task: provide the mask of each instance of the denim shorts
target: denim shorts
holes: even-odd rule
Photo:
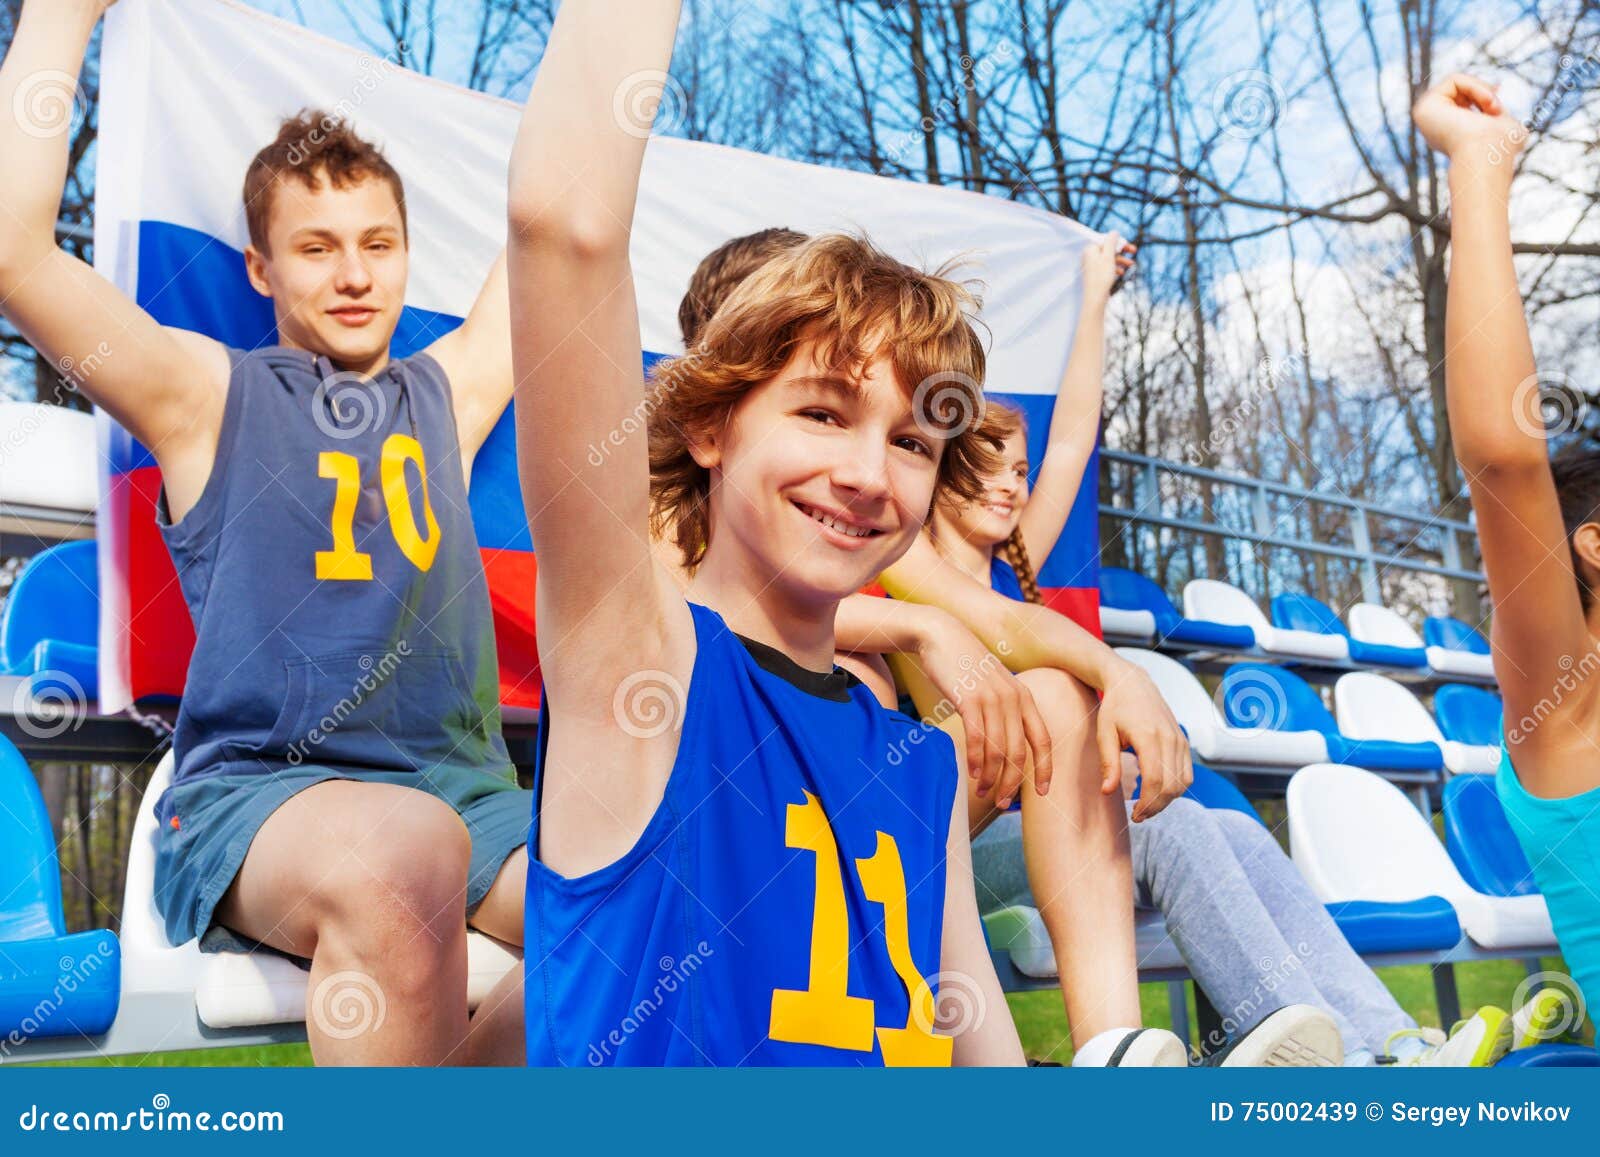
[[[510,775],[483,770],[444,768],[425,773],[303,765],[281,771],[200,777],[174,785],[159,802],[154,896],[172,945],[199,938],[203,952],[255,947],[213,921],[215,908],[233,882],[256,835],[269,816],[295,794],[318,783],[337,779],[392,784],[421,790],[449,804],[464,821],[472,841],[465,913],[468,917],[480,905],[507,859],[526,843],[531,819],[532,792],[518,787]]]

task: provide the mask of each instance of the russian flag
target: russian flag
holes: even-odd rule
[[[95,220],[96,266],[163,324],[191,329],[243,349],[276,342],[271,303],[250,288],[241,255],[248,240],[240,193],[247,164],[285,117],[312,106],[346,117],[383,147],[405,181],[411,234],[409,301],[391,348],[397,357],[419,350],[460,323],[504,241],[506,170],[519,110],[514,104],[440,82],[227,0],[144,0],[111,9],[103,38]],[[904,260],[930,267],[961,255],[983,288],[983,319],[992,334],[989,389],[1027,411],[1036,462],[1076,321],[1080,253],[1095,234],[1066,219],[999,198],[803,164],[706,144],[657,136],[648,151],[632,251],[646,361],[680,352],[676,307],[700,258],[727,239],[774,225],[806,231],[861,231]],[[143,697],[181,695],[195,633],[154,517],[160,474],[149,451],[101,413],[102,488],[98,519],[101,580],[101,707],[112,713]],[[539,694],[533,594],[536,565],[517,482],[513,422],[508,410],[475,460],[469,497],[494,609],[505,706],[535,708]],[[1096,466],[1091,463],[1068,529],[1039,576],[1053,604],[1098,632]]]

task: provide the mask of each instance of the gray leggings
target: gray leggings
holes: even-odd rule
[[[1232,1032],[1244,1031],[1276,1008],[1300,1002],[1328,1010],[1338,1025],[1347,1051],[1364,1048],[1380,1054],[1390,1033],[1416,1025],[1352,948],[1265,826],[1240,812],[1208,808],[1182,797],[1153,818],[1129,826],[1136,904],[1163,912],[1166,927],[1190,971]],[[1014,904],[1033,905],[1023,858],[1020,814],[1008,812],[973,842],[973,860],[978,894],[985,911]]]

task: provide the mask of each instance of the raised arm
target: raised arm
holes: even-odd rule
[[[695,650],[691,616],[673,580],[652,559],[648,524],[649,484],[646,440],[631,436],[597,467],[588,462],[588,446],[602,443],[641,407],[643,396],[639,325],[628,245],[649,123],[622,122],[613,110],[638,106],[617,96],[642,77],[665,78],[679,11],[677,0],[573,0],[559,9],[513,149],[508,202],[508,273],[520,480],[541,569],[536,598],[546,696],[561,717],[551,729],[541,859],[567,874],[607,864],[631,846],[661,798],[676,750],[676,733],[626,734],[619,704],[635,677],[677,693],[689,685]]]
[[[0,309],[30,343],[55,365],[80,367],[66,376],[88,397],[111,414],[152,451],[163,468],[175,516],[192,504],[209,471],[220,424],[228,371],[227,351],[209,338],[161,326],[88,265],[58,248],[55,225],[68,168],[70,109],[87,45],[108,0],[27,0],[0,77],[0,261]]]
[[[895,598],[938,606],[953,615],[1015,672],[1047,666],[1064,670],[1101,694],[1097,725],[1103,793],[1113,794],[1120,783],[1120,750],[1130,746],[1138,757],[1145,785],[1133,816],[1137,822],[1157,813],[1192,783],[1192,766],[1187,740],[1150,677],[1067,617],[1041,605],[1015,601],[997,593],[946,561],[925,538],[919,538],[907,554],[879,577],[880,584]]]
[[[1494,611],[1492,630],[1496,674],[1504,697],[1507,721],[1531,716],[1589,642],[1553,478],[1539,405],[1537,374],[1513,262],[1509,226],[1509,193],[1515,157],[1526,133],[1522,126],[1506,114],[1494,89],[1473,77],[1454,75],[1419,100],[1413,115],[1431,145],[1448,154],[1451,201],[1451,254],[1446,321],[1448,410],[1455,452],[1470,490]]]
[[[504,251],[496,258],[474,303],[461,326],[434,342],[427,351],[440,363],[450,381],[464,467],[470,473],[472,459],[484,443],[513,395],[510,313],[507,282],[506,259]]]
[[[1070,353],[1056,397],[1045,450],[1029,500],[1022,513],[1019,525],[1029,557],[1042,562],[1056,545],[1068,519],[1097,439],[1103,398],[1105,318],[1110,295],[1119,275],[1132,267],[1135,249],[1114,232],[1091,245],[1082,254],[1082,301]]]

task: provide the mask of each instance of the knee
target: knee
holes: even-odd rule
[[[1092,734],[1098,699],[1094,691],[1081,681],[1064,671],[1053,668],[1037,668],[1021,672],[1017,676],[1031,694],[1046,724],[1059,744],[1064,736],[1087,733]]]
[[[470,835],[460,818],[447,804],[418,792],[416,800],[381,820],[372,835],[340,860],[338,867],[328,874],[315,899],[321,911],[319,943],[337,942],[342,951],[382,967],[386,973],[413,974],[423,986],[444,965],[465,933],[465,898],[471,851]]]

